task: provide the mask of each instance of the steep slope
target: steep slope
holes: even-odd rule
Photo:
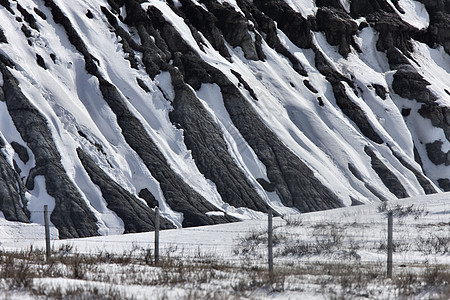
[[[0,208],[6,219],[24,222],[42,222],[42,205],[48,204],[52,210],[51,219],[62,238],[153,230],[155,204],[162,208],[164,228],[208,225],[259,217],[271,207],[280,214],[321,210],[450,190],[449,148],[450,130],[448,112],[450,92],[449,1],[380,0],[374,1],[352,0],[268,0],[172,1],[102,0],[88,1],[37,0],[15,1],[2,0],[0,6]]]

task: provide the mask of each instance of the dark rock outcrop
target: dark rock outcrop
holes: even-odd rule
[[[129,145],[135,150],[154,177],[159,181],[167,202],[173,210],[183,213],[184,217],[183,222],[184,227],[204,225],[208,225],[236,220],[229,216],[221,217],[206,216],[206,212],[219,210],[203,197],[186,184],[180,176],[176,174],[169,166],[165,158],[148,135],[142,124],[127,108],[116,88],[108,82],[102,80],[100,83],[100,89],[105,100],[117,116],[117,121],[122,130],[122,134]]]
[[[353,164],[349,163],[348,164],[348,168],[351,173],[360,181],[364,183],[365,188],[368,190],[376,197],[380,200],[382,201],[386,201],[389,199],[387,199],[371,184],[365,181],[364,180],[360,172],[359,171]],[[353,205],[354,200],[352,197],[352,207]]]
[[[133,68],[138,69],[138,63],[135,55],[134,50],[138,51],[143,49],[132,39],[129,33],[120,26],[116,18],[107,8],[102,6],[101,10],[106,17],[109,23],[114,29],[115,34],[122,45],[123,52],[127,54],[126,59],[130,61],[130,66]]]
[[[263,123],[240,92],[223,73],[203,61],[186,46],[181,44],[177,48],[174,42],[168,48],[178,54],[175,58],[174,63],[184,75],[184,80],[190,85],[196,89],[200,88],[201,83],[216,83],[220,88],[225,106],[234,124],[258,156],[261,161],[266,165],[268,178],[285,205],[295,207],[304,212],[321,210],[329,208],[342,207],[342,202],[314,176],[312,171],[279,140]],[[163,32],[177,33],[165,28],[170,25],[161,22],[158,29]],[[188,113],[181,121],[185,122],[190,119]],[[167,40],[174,36],[162,35]],[[175,113],[177,109],[174,104]],[[200,158],[193,156],[196,160]],[[204,144],[203,141],[197,144]]]
[[[344,114],[348,116],[355,124],[363,134],[373,141],[379,144],[383,143],[383,139],[379,135],[373,128],[366,117],[362,109],[357,104],[350,100],[347,94],[345,86],[343,82],[345,82],[355,90],[352,82],[337,71],[327,62],[324,56],[319,49],[315,49],[315,61],[317,69],[325,76],[332,86],[335,99],[337,104]]]
[[[387,95],[388,93],[385,88],[381,85],[377,84],[372,84],[372,85],[375,90],[375,94],[376,92],[377,96],[384,100],[388,99],[387,98]]]
[[[379,144],[383,143],[383,139],[379,135],[373,128],[365,115],[363,110],[355,103],[350,100],[346,92],[346,89],[342,82],[335,82],[332,83],[334,95],[336,100],[336,102],[339,107],[347,117],[353,121],[363,134],[373,141]]]
[[[184,129],[184,141],[188,149],[192,150],[192,155],[200,171],[204,174],[206,178],[212,180],[215,184],[219,193],[224,201],[236,207],[247,207],[252,209],[266,212],[268,207],[263,201],[243,173],[236,165],[229,153],[228,148],[219,128],[216,124],[209,116],[209,114],[189,87],[184,83],[180,73],[175,70],[171,72],[172,78],[172,82],[175,92],[175,97],[172,102],[173,110],[170,114],[171,121],[178,124]]]
[[[398,198],[405,198],[409,196],[407,192],[404,187],[395,175],[376,155],[373,150],[367,146],[363,149],[371,159],[372,168],[373,168],[383,182],[386,187]]]
[[[403,54],[408,55],[408,52],[412,51],[411,37],[419,34],[421,32],[414,27],[404,22],[398,15],[393,13],[379,12],[367,16],[367,20],[375,30],[379,32],[379,38],[376,45],[378,51],[386,51],[395,48],[399,49]]]
[[[50,25],[60,34],[66,33],[72,47],[66,52],[84,60],[86,73],[77,66],[76,86],[78,90],[87,81],[104,108],[106,102],[110,122],[119,129],[127,148],[158,184],[162,195],[156,199],[148,189],[142,189],[137,197],[119,185],[120,180],[109,176],[110,172],[100,168],[95,159],[104,159],[106,168],[116,168],[109,155],[109,139],[98,138],[80,123],[69,128],[76,145],[73,150],[78,171],[87,173],[92,183],[98,186],[108,206],[124,223],[126,233],[153,230],[155,215],[152,208],[161,205],[183,214],[182,226],[210,225],[238,220],[221,211],[225,209],[196,188],[183,178],[192,175],[186,170],[176,171],[166,153],[184,154],[194,168],[193,172],[215,186],[213,197],[233,206],[266,212],[270,205],[264,201],[276,193],[284,205],[306,212],[340,207],[344,205],[340,196],[343,190],[333,191],[320,173],[322,169],[308,156],[302,158],[296,147],[284,141],[295,141],[313,156],[309,143],[315,143],[329,158],[327,162],[345,166],[350,159],[336,158],[329,141],[311,136],[317,131],[305,132],[301,130],[316,124],[310,118],[289,124],[289,136],[273,131],[271,103],[278,100],[288,116],[292,115],[291,107],[307,107],[307,113],[318,117],[327,130],[336,130],[355,151],[361,150],[352,142],[362,139],[372,167],[362,174],[351,162],[341,173],[349,179],[344,188],[352,189],[353,183],[361,197],[346,195],[354,206],[376,198],[386,202],[387,189],[398,198],[408,197],[407,184],[415,187],[413,192],[435,193],[436,189],[422,168],[412,164],[396,144],[386,151],[386,143],[404,128],[383,131],[382,126],[396,123],[385,119],[399,114],[390,112],[397,103],[409,127],[418,114],[432,121],[431,125],[442,129],[450,142],[450,113],[439,92],[432,92],[415,58],[413,39],[433,47],[441,45],[450,54],[450,2],[446,0],[422,0],[430,16],[430,27],[419,29],[405,22],[402,16],[402,2],[395,0],[353,0],[347,3],[337,0],[315,0],[314,15],[303,15],[285,0],[237,0],[233,3],[215,0],[179,0],[156,4],[139,0],[108,0],[101,7],[84,9],[77,16],[70,14],[54,0],[44,0],[45,12],[20,3],[0,0],[0,6],[19,30],[19,38],[32,47],[32,67],[53,77],[68,56],[42,37]],[[0,152],[0,208],[8,219],[29,222],[25,192],[34,188],[36,176],[44,176],[47,193],[56,200],[51,219],[63,238],[97,235],[97,220],[76,184],[65,171],[61,159],[68,160],[67,153],[59,153],[53,138],[58,141],[63,135],[52,138],[53,123],[48,123],[39,107],[33,107],[26,84],[37,82],[36,88],[47,92],[46,87],[18,62],[16,71],[2,49],[0,99],[7,108],[25,146],[8,139],[15,152],[13,161],[5,151]],[[386,84],[378,84],[356,78],[359,74],[345,71],[353,65],[353,55],[370,46],[371,31],[360,31],[369,26],[376,32],[376,49],[386,55],[389,65],[380,64],[383,71]],[[97,59],[90,43],[84,40],[86,28],[97,22],[111,39],[118,56],[132,69],[130,80],[119,83],[120,76],[105,75],[111,68],[120,75],[113,62],[100,51]],[[412,139],[431,162],[443,167],[450,164],[447,142],[424,139],[412,129]],[[250,160],[238,158],[227,142],[228,134],[217,121],[216,113],[230,121],[252,151]],[[159,133],[157,123],[180,130],[176,143],[167,151],[151,137]],[[205,84],[216,85],[218,94],[205,95],[223,100],[219,107],[207,108],[195,92]],[[161,110],[154,121],[133,112],[147,106],[153,100]],[[328,55],[326,47],[314,37],[322,35],[342,56]],[[444,190],[450,190],[450,179],[429,176]],[[6,38],[14,35],[0,28],[0,46],[11,49]],[[349,123],[360,133],[347,138],[341,127],[347,128]],[[272,71],[277,79],[268,85],[261,73]],[[45,100],[59,102],[59,98],[49,88]],[[167,5],[177,20],[172,19],[159,5]],[[277,61],[283,61],[282,74],[275,70]],[[264,178],[248,178],[247,166],[252,173]],[[167,220],[161,219],[164,229],[173,227]],[[82,152],[85,146],[95,149],[92,153]],[[360,58],[371,68],[372,59]],[[368,178],[378,176],[382,179],[372,183]],[[419,162],[419,152],[415,148],[414,155]],[[66,118],[56,113],[66,126]],[[261,85],[252,83],[261,77]],[[398,100],[397,95],[412,101]],[[406,170],[406,176],[395,177]],[[139,92],[139,99],[130,99]],[[0,141],[0,149],[7,143]]]
[[[421,36],[422,40],[431,46],[438,45],[442,45],[447,53],[450,54],[450,2],[445,0],[419,0],[419,2],[422,2],[425,6],[430,17],[430,24],[425,34]]]
[[[224,57],[229,58],[231,57],[227,48],[225,45],[220,29],[217,27],[218,19],[214,14],[200,6],[195,4],[188,0],[181,0],[182,6],[180,9],[185,15],[186,19],[200,32],[201,32],[214,48]]]
[[[344,11],[344,9],[340,0],[316,0],[315,2],[318,8],[319,7],[327,7],[335,9],[342,11]]]
[[[288,59],[291,63],[294,70],[303,76],[307,76],[307,73],[302,65],[298,59],[283,45],[278,36],[277,27],[272,19],[258,9],[254,4],[255,3],[245,0],[238,0],[237,2],[240,7],[243,11],[248,19],[252,21],[255,25],[255,29],[257,29],[262,35],[267,45]]]
[[[207,216],[206,212],[219,210],[211,204],[184,182],[180,176],[176,174],[169,166],[165,158],[147,133],[141,122],[130,112],[116,87],[102,77],[99,72],[94,58],[87,50],[85,45],[80,37],[73,28],[69,20],[62,13],[56,5],[50,0],[46,0],[46,5],[52,8],[52,13],[55,20],[59,20],[66,30],[70,41],[84,56],[86,63],[86,69],[89,73],[98,78],[100,91],[104,99],[117,117],[117,122],[122,130],[122,134],[129,145],[141,158],[144,163],[152,174],[159,182],[167,202],[173,210],[183,213],[184,217],[183,222],[184,227],[214,224],[235,221],[236,219],[227,215],[223,216]],[[143,15],[144,21],[149,19]],[[158,12],[151,12],[157,16]]]
[[[407,65],[399,66],[399,67],[394,75],[394,80],[392,86],[395,92],[399,95],[405,98],[418,101],[430,105],[433,101],[437,99],[431,92],[427,87],[429,84],[417,71],[410,66]]]
[[[5,101],[9,113],[22,138],[34,154],[36,164],[30,173],[26,185],[28,189],[33,189],[35,176],[41,175],[45,177],[47,193],[55,199],[55,207],[51,215],[51,221],[58,228],[60,238],[84,237],[98,235],[97,230],[96,219],[93,214],[88,208],[75,186],[68,177],[61,163],[61,158],[52,139],[51,134],[45,119],[23,94],[20,89],[17,82],[10,72],[7,66],[11,63],[4,57],[0,55],[0,71],[3,76],[3,89],[5,96]]]
[[[233,70],[231,70],[231,72],[238,80],[240,84],[241,85],[247,90],[252,98],[257,101],[258,99],[256,94],[254,91],[247,82],[243,79],[242,75],[237,72]]]
[[[220,87],[225,106],[235,126],[253,149],[261,161],[266,167],[269,180],[270,186],[275,188],[275,190],[285,205],[298,208],[301,212],[315,211],[330,208],[334,208],[342,206],[342,202],[326,187],[314,176],[312,171],[279,140],[263,123],[240,92],[221,72],[206,64],[202,64],[209,76],[202,79],[211,81],[217,83]]]
[[[30,29],[24,24],[21,26],[21,30],[25,36],[25,37],[30,38],[32,37],[32,33]],[[30,43],[30,40],[27,41]]]
[[[32,14],[31,14],[26,10],[18,3],[17,6],[18,11],[21,13],[24,18],[24,20],[28,23],[30,27],[38,31],[39,31],[39,29],[37,25],[36,20]]]
[[[318,93],[318,92],[314,87],[309,81],[310,80],[305,80],[307,79],[303,80],[303,82],[305,86],[306,87],[313,93]]]
[[[446,153],[442,151],[442,147],[443,143],[441,140],[437,140],[432,143],[428,143],[425,145],[426,147],[427,154],[430,161],[436,165],[443,165],[447,166],[450,165],[450,151],[446,152]]]
[[[268,207],[257,193],[255,189],[236,164],[230,155],[225,141],[220,130],[196,96],[184,81],[179,71],[168,65],[164,66],[170,70],[174,89],[175,97],[172,101],[173,110],[169,115],[172,122],[184,130],[184,141],[188,149],[192,150],[192,155],[199,170],[216,185],[218,191],[224,201],[236,207],[247,207],[255,210],[266,211]],[[202,63],[199,57],[194,52],[183,40],[179,33],[174,30],[171,25],[160,18],[160,13],[154,10],[149,10],[154,18],[152,23],[145,23],[146,30],[162,32],[161,36],[168,45],[161,50],[169,49],[175,58],[174,63],[186,77],[194,80],[187,82],[193,87],[199,90],[203,77],[208,77],[206,71],[201,67]],[[246,84],[248,91],[252,93],[251,87]]]
[[[2,29],[0,27],[0,43],[8,43],[7,39]]]
[[[268,16],[277,23],[278,28],[284,32],[295,45],[301,48],[310,48],[312,45],[311,29],[312,25],[311,20],[306,19],[299,13],[295,11],[283,0],[254,0],[253,3],[259,10]]]
[[[36,61],[39,66],[44,69],[47,70],[47,67],[44,59],[41,55],[37,54],[36,55]]]
[[[104,172],[94,162],[85,152],[78,148],[77,151],[78,156],[93,183],[97,185],[100,189],[103,197],[107,203],[107,207],[116,213],[124,223],[125,230],[124,233],[130,233],[151,231],[155,229],[154,227],[156,215],[151,209],[120,186]],[[160,229],[170,229],[175,227],[172,224],[160,216]]]
[[[359,47],[356,43],[353,37],[358,31],[358,25],[344,10],[327,7],[320,7],[317,12],[315,21],[316,25],[316,30],[325,32],[326,38],[329,44],[332,45],[339,46],[339,53],[346,58],[351,51],[350,45],[356,50],[360,51]]]
[[[396,71],[393,77],[392,88],[394,92],[402,97],[422,103],[419,113],[422,117],[430,119],[433,126],[442,128],[448,141],[450,138],[450,112],[448,107],[440,105],[435,101],[439,99],[428,88],[429,84],[410,62],[411,57],[410,53],[414,50],[411,42],[413,38],[432,46],[442,44],[448,53],[450,42],[450,35],[448,30],[450,22],[446,4],[442,1],[423,1],[430,15],[430,26],[425,30],[420,30],[408,24],[401,19],[387,2],[383,0],[379,0],[370,2],[358,0],[351,2],[351,15],[355,17],[360,16],[365,16],[369,24],[380,34],[376,45],[378,50],[386,52],[390,68]],[[441,140],[426,145],[427,157],[435,164],[442,164],[447,165],[447,154],[441,151]],[[434,190],[428,185],[424,179],[414,172],[426,193],[430,193]],[[410,116],[410,109],[403,109],[401,114],[405,117]],[[376,91],[379,96],[386,95],[381,91]],[[395,2],[397,10],[401,11],[399,4]]]
[[[27,150],[25,147],[14,141],[10,143],[14,150],[18,155],[22,162],[26,164],[27,163],[29,159],[29,155]]]
[[[30,213],[27,208],[27,201],[25,197],[25,193],[26,189],[18,173],[8,162],[2,151],[5,146],[4,140],[0,137],[0,210],[6,219],[10,221],[29,222]]]
[[[41,19],[46,20],[47,20],[47,17],[39,8],[35,7],[34,6],[33,10]]]
[[[443,189],[446,192],[450,191],[450,179],[446,178],[440,178],[436,181],[438,181],[439,187]]]
[[[442,128],[446,137],[450,142],[450,109],[445,106],[441,106],[435,101],[439,99],[427,87],[431,84],[422,77],[413,67],[406,58],[406,56],[397,49],[392,47],[387,50],[387,56],[392,69],[397,70],[393,77],[392,87],[395,92],[402,97],[422,103],[421,107],[418,111],[421,116],[430,120],[433,126]],[[436,142],[425,144],[427,155],[431,162],[437,165],[441,164],[448,165],[447,153],[443,153],[441,150],[442,141],[434,141]],[[402,114],[407,117],[411,111],[403,110]]]
[[[15,14],[10,5],[10,4],[9,0],[0,0],[0,5],[1,5],[7,9],[9,13],[11,13],[13,15]]]
[[[437,193],[436,189],[434,188],[429,179],[424,176],[423,173],[420,172],[399,155],[399,154],[392,149],[391,148],[392,153],[400,162],[400,163],[413,173],[416,177],[419,183],[422,187],[426,195],[427,194],[432,194]]]
[[[352,0],[350,6],[351,15],[356,18],[357,17],[366,16],[372,13],[378,12],[381,11],[392,13],[394,13],[394,11],[390,5],[388,4],[386,0],[375,0],[371,1],[361,0]]]
[[[259,45],[253,39],[250,33],[251,30],[256,37],[259,34],[253,31],[253,29],[249,25],[248,21],[227,2],[219,3],[215,0],[210,0],[206,1],[200,1],[205,4],[209,12],[211,12],[217,19],[216,25],[221,31],[225,39],[231,46],[235,47],[240,46],[242,49],[246,58],[252,60],[260,60],[265,58],[261,49],[258,49]]]
[[[151,192],[146,188],[144,188],[139,192],[138,196],[146,201],[148,207],[153,208],[154,208],[160,205],[159,204],[158,202]]]
[[[438,127],[443,129],[446,139],[450,141],[450,109],[445,106],[441,106],[435,102],[430,102],[422,104],[419,110],[419,114],[425,118],[430,119],[433,126]]]
[[[358,180],[363,181],[363,178],[360,172],[359,171],[353,164],[349,163],[348,164],[348,168],[350,171]]]
[[[235,86],[228,83],[218,73],[216,79],[220,84],[225,106],[234,124],[239,130],[242,135],[253,149],[262,163],[266,166],[267,175],[284,205],[297,208],[302,212],[307,212],[340,207],[343,205],[342,203],[332,191],[321,183],[314,175],[311,169],[287,148],[264,124],[256,114],[247,101],[240,93]]]

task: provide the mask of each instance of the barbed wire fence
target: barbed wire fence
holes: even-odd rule
[[[160,256],[164,257],[171,256],[207,264],[216,259],[231,265],[237,266],[245,264],[252,264],[261,268],[266,268],[272,279],[274,269],[292,263],[293,259],[299,263],[327,263],[332,260],[348,260],[359,261],[361,258],[357,251],[373,252],[377,257],[376,263],[386,265],[386,277],[392,277],[394,261],[393,252],[417,251],[448,255],[450,251],[450,237],[444,233],[440,235],[435,233],[428,236],[417,234],[416,228],[410,228],[409,222],[402,222],[400,212],[387,211],[384,226],[377,221],[343,223],[338,220],[328,220],[306,221],[299,218],[288,218],[272,220],[269,216],[267,225],[259,228],[226,230],[213,227],[192,227],[187,229],[192,236],[202,235],[227,236],[233,236],[232,240],[216,241],[209,241],[205,239],[201,241],[171,240],[161,240],[159,231],[155,230],[155,236],[153,240],[130,240],[123,236],[110,236],[106,239],[89,239],[89,241],[78,241],[72,240],[67,243],[97,245],[96,249],[111,249],[111,246],[122,249],[128,249],[128,255],[138,258],[153,252],[153,262],[158,265]],[[45,240],[47,262],[52,253],[64,251],[64,241],[58,242],[60,249],[56,250],[51,248],[55,240],[50,238],[50,229],[57,230],[46,219],[48,215],[44,217],[44,226],[40,224],[28,224],[29,227],[38,227],[43,230],[42,237],[35,237],[27,239],[31,244]],[[91,255],[95,254],[91,250],[81,251],[76,250],[78,254]],[[18,241],[19,237],[2,237],[0,240]],[[45,213],[45,207],[43,211],[33,211],[33,213]],[[111,227],[111,229],[119,229],[124,227]],[[399,234],[403,235],[402,239],[398,238]],[[392,220],[396,216],[396,223]],[[377,231],[372,230],[376,226]]]

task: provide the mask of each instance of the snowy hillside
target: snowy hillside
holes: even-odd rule
[[[449,144],[450,70],[448,24],[449,5],[447,1],[377,0],[330,0],[211,1],[177,0],[172,1],[102,0],[85,1],[39,0],[10,1],[0,1],[0,209],[7,220],[43,224],[42,205],[50,205],[51,218],[60,238],[66,238],[150,231],[154,229],[154,207],[159,206],[163,213],[162,228],[199,226],[262,218],[271,206],[279,215],[316,211],[434,193],[450,190]]]

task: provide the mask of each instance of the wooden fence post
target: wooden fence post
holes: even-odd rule
[[[269,208],[268,215],[268,256],[269,270],[269,274],[270,280],[272,283],[273,277],[273,213],[271,208]]]
[[[159,262],[159,237],[160,219],[160,214],[159,207],[156,207],[155,210],[155,223],[154,221],[155,227],[155,242],[154,240],[155,246],[155,264],[158,264]]]
[[[388,250],[387,257],[387,276],[388,278],[392,278],[393,260],[393,213],[389,211],[388,216],[388,239],[387,252]]]
[[[44,222],[45,230],[46,248],[46,261],[48,262],[50,258],[51,254],[50,239],[49,223],[48,216],[48,205],[44,205]]]

